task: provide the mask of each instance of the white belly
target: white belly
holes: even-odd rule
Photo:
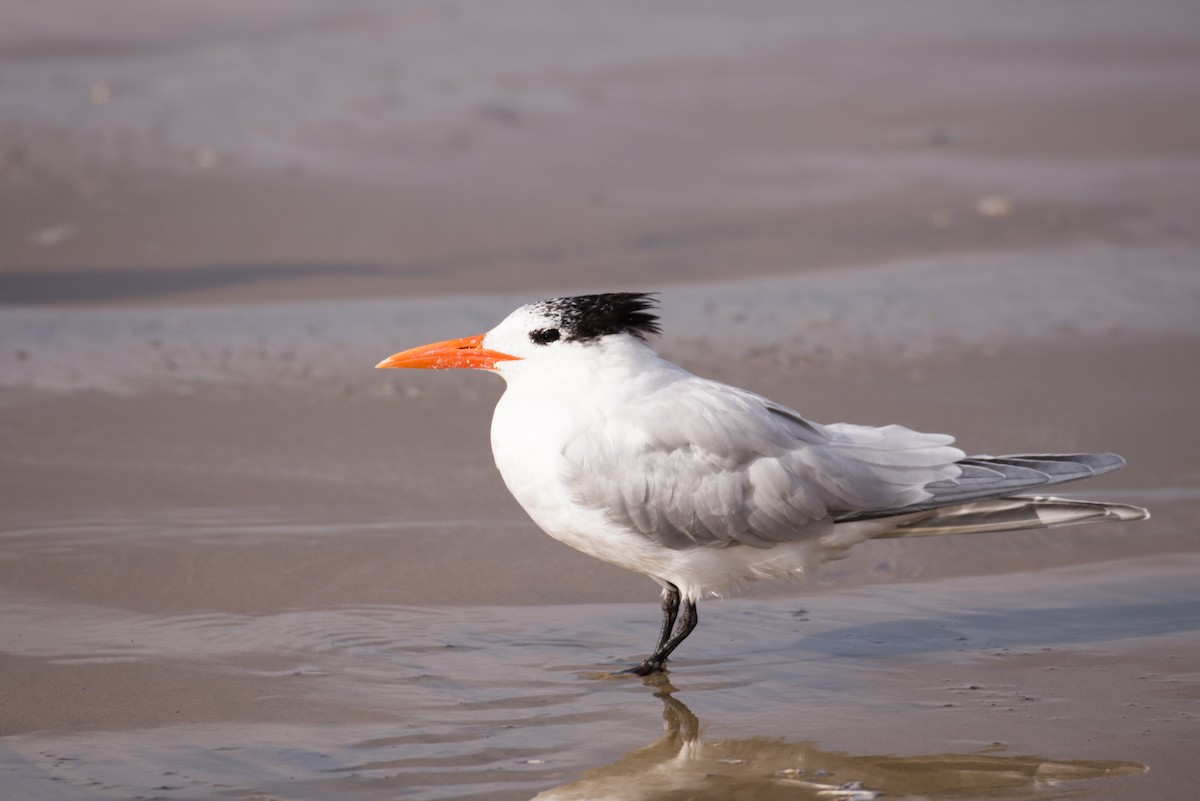
[[[670,549],[638,531],[613,522],[602,510],[583,505],[568,485],[574,468],[563,455],[566,445],[588,430],[586,398],[577,397],[563,404],[561,394],[553,402],[540,395],[515,391],[512,384],[496,406],[491,433],[494,460],[510,492],[540,528],[559,541],[603,561],[649,576],[662,584],[675,585],[686,597],[697,598],[707,594],[722,594],[735,587],[759,579],[796,578],[809,569],[840,555],[851,545],[879,532],[863,524],[840,525],[806,538],[766,549],[742,545],[720,548]]]

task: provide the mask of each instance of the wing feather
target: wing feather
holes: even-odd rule
[[[989,456],[976,456],[960,460],[962,472],[957,478],[930,483],[925,488],[930,494],[926,499],[888,511],[878,512],[862,510],[838,516],[839,521],[860,519],[924,511],[1010,496],[1038,487],[1072,481],[1116,470],[1126,464],[1118,454],[1096,454],[1068,454]]]
[[[920,433],[897,425],[876,428],[843,424],[822,426],[758,395],[690,375],[652,392],[643,392],[621,407],[619,416],[595,419],[566,444],[563,454],[570,466],[567,484],[580,504],[604,511],[612,520],[670,549],[743,545],[764,548],[825,532],[834,516],[880,512],[926,501],[932,496],[925,485],[957,478],[962,470],[954,464],[963,455],[946,435]]]

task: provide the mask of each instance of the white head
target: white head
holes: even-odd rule
[[[413,368],[436,369],[472,368],[502,372],[516,367],[515,362],[542,357],[564,349],[595,342],[609,336],[627,336],[644,341],[647,335],[659,333],[658,317],[652,311],[657,302],[652,294],[624,292],[548,299],[520,307],[485,334],[433,343],[396,354],[378,364],[378,368]]]

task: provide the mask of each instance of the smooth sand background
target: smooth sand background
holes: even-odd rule
[[[805,798],[852,781],[894,797],[1190,797],[1196,784],[1200,603],[1195,412],[1200,380],[1200,16],[1190,2],[872,3],[635,4],[302,2],[87,3],[8,3],[0,16],[0,790],[19,798]],[[969,452],[1115,450],[1129,468],[1079,487],[1078,495],[1149,505],[1155,517],[1135,525],[869,544],[802,584],[753,587],[740,599],[702,604],[702,625],[673,662],[669,682],[600,678],[647,648],[658,624],[653,584],[569,551],[533,529],[490,465],[486,427],[501,383],[487,375],[381,375],[370,367],[393,350],[486,329],[521,301],[598,288],[661,290],[665,354],[696,371],[760,391],[820,421],[891,422],[954,433]]]

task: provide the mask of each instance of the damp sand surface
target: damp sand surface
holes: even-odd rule
[[[1020,12],[940,0],[853,9],[834,3],[691,5],[686,13],[622,2],[591,12],[541,0],[485,5],[301,2],[108,5],[69,1],[6,8],[0,49],[0,796],[26,799],[633,798],[1191,798],[1200,779],[1200,548],[1195,398],[1200,397],[1200,72],[1197,5],[1173,0],[1022,4]],[[1063,493],[1149,506],[1150,521],[1047,531],[868,543],[799,583],[752,586],[737,598],[703,601],[700,626],[657,680],[610,675],[644,656],[659,625],[656,585],[568,550],[537,531],[503,489],[488,452],[488,422],[501,382],[481,374],[380,374],[370,366],[400,348],[486,330],[517,304],[554,294],[618,288],[661,291],[665,355],[697,372],[759,391],[821,422],[892,423],[954,434],[969,453],[1117,451],[1130,466]]]
[[[818,791],[852,783],[896,797],[943,792],[950,798],[1055,796],[1073,790],[1126,798],[1186,787],[1186,755],[1195,748],[1196,558],[1175,556],[1043,571],[1032,577],[989,576],[852,590],[770,602],[735,601],[704,606],[704,624],[669,677],[647,680],[607,675],[631,659],[630,640],[652,628],[653,605],[629,603],[466,607],[351,604],[242,615],[214,611],[166,614],[26,599],[6,602],[4,631],[17,642],[6,657],[5,785],[22,798],[182,797],[368,798],[390,793],[413,798],[589,798],[726,797],[736,789],[762,797],[824,797]]]
[[[188,393],[5,391],[6,477],[0,582],[3,592],[3,768],[6,787],[27,798],[409,797],[414,798],[523,798],[818,797],[844,785],[895,796],[1050,798],[1067,792],[1110,799],[1186,793],[1195,777],[1200,640],[1195,477],[1187,471],[1189,445],[1167,436],[1196,389],[1155,358],[1181,343],[1158,341],[1094,351],[1046,346],[977,358],[934,354],[897,365],[813,364],[797,379],[756,387],[782,399],[805,396],[821,420],[840,406],[852,420],[884,413],[869,387],[889,385],[888,413],[915,423],[940,417],[965,445],[1011,442],[1069,450],[1099,440],[1127,454],[1133,467],[1080,487],[1082,494],[1148,505],[1155,517],[1138,524],[866,544],[804,582],[753,587],[740,598],[702,602],[700,627],[660,679],[610,675],[639,659],[657,629],[655,585],[575,553],[534,530],[493,473],[486,444],[487,416],[498,388],[485,376],[436,375],[419,390],[325,396],[200,382]],[[1082,396],[1104,397],[1109,371],[1123,371],[1163,411],[1123,430],[1124,401],[1073,407]],[[952,396],[960,381],[994,410],[985,421]],[[1027,396],[1045,386],[1042,413],[998,402]],[[1070,383],[1055,380],[1086,364]]]

